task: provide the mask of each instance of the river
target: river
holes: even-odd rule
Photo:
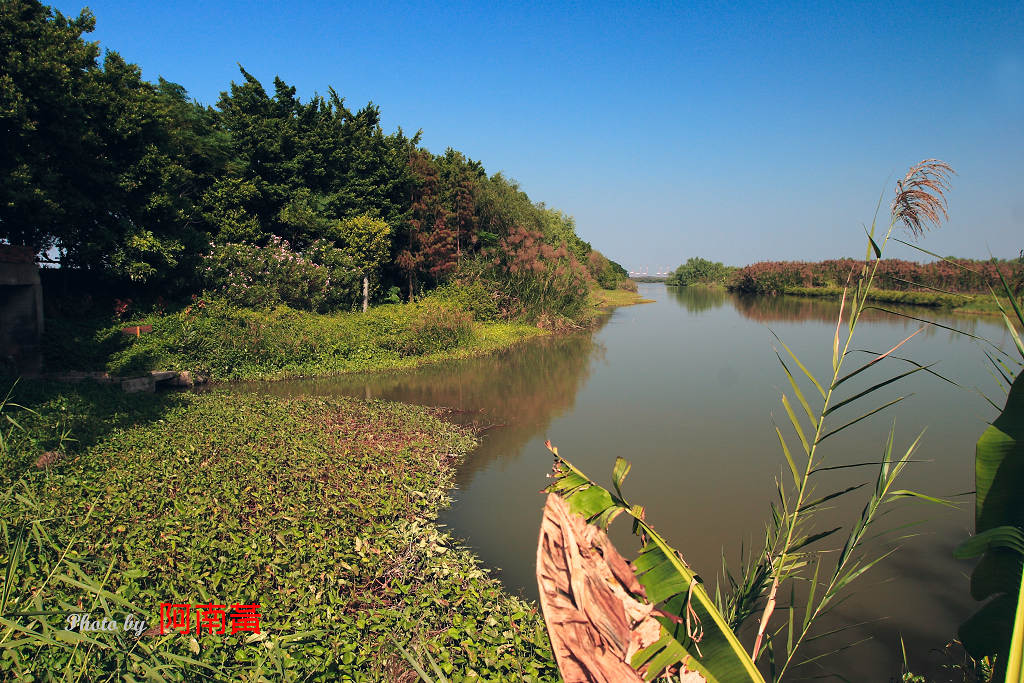
[[[377,397],[451,408],[456,419],[473,422],[483,429],[480,446],[459,469],[452,505],[440,518],[513,591],[535,599],[534,558],[544,488],[551,461],[543,442],[549,438],[570,461],[607,486],[616,455],[633,461],[623,492],[633,502],[646,505],[648,519],[683,555],[713,591],[724,553],[734,568],[742,548],[760,550],[778,476],[789,477],[773,426],[789,427],[779,394],[793,394],[775,355],[773,329],[820,379],[831,376],[831,352],[838,302],[793,298],[740,298],[723,292],[645,284],[639,292],[656,303],[616,309],[595,331],[532,341],[498,354],[401,373],[264,384],[260,390],[283,394],[310,393]],[[928,325],[899,351],[959,384],[960,388],[920,371],[837,415],[835,426],[900,395],[908,399],[821,444],[828,466],[878,459],[894,419],[897,448],[905,448],[925,429],[920,447],[900,486],[959,502],[958,510],[907,500],[878,522],[877,531],[898,529],[873,542],[871,551],[897,551],[857,581],[848,599],[821,628],[851,628],[807,647],[808,656],[864,641],[803,668],[803,676],[837,672],[850,680],[885,681],[900,674],[902,636],[911,665],[942,679],[947,656],[937,652],[955,636],[957,625],[977,607],[967,592],[971,564],[952,560],[952,550],[973,527],[973,472],[974,443],[996,412],[973,388],[1003,400],[979,343],[947,329]],[[922,325],[906,318],[867,311],[858,329],[852,349],[884,352]],[[1011,348],[1009,336],[996,318],[937,315],[918,309],[909,312]],[[835,547],[866,501],[870,485],[842,498],[820,518],[819,528],[845,527],[820,547]],[[818,494],[873,480],[875,472],[866,467],[829,471],[816,482]],[[862,375],[852,393],[911,367],[900,360],[888,360]],[[628,558],[636,546],[623,522],[612,538]],[[871,357],[860,352],[848,360],[850,370]]]

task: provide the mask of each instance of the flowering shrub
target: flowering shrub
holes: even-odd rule
[[[321,311],[353,307],[359,298],[360,278],[346,255],[326,240],[317,240],[303,253],[295,252],[286,240],[274,235],[265,247],[246,244],[211,244],[212,252],[205,256],[205,279],[207,286],[229,302],[242,307],[267,309],[283,303],[295,309]]]
[[[128,298],[124,300],[117,298],[114,302],[114,314],[117,319],[121,319],[130,311],[132,303],[132,299]]]
[[[517,227],[494,248],[488,252],[490,276],[498,283],[504,298],[502,307],[507,317],[524,317],[537,321],[543,316],[559,316],[578,322],[586,313],[590,278],[586,268],[570,252],[565,244],[555,247],[543,241],[543,234]]]
[[[1016,262],[999,262],[956,259],[956,262],[971,270],[967,271],[948,261],[937,261],[925,264],[895,259],[887,259],[880,262],[875,279],[878,289],[901,291],[913,291],[931,288],[964,294],[987,293],[989,286],[999,282],[999,270],[1010,282],[1024,274],[1024,265]],[[780,294],[791,288],[828,287],[841,287],[847,283],[852,272],[856,276],[864,262],[852,259],[837,259],[814,263],[804,262],[760,262],[739,269],[733,277],[729,288],[736,291],[761,294]]]

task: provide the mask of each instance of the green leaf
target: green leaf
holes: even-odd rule
[[[876,259],[880,259],[882,252],[880,248],[870,234],[867,234],[869,242],[871,247],[875,254]]]
[[[805,454],[810,454],[810,446],[804,434],[801,426],[797,419],[795,414],[790,405],[787,397],[784,393],[782,396],[782,402],[792,424],[803,446]]]
[[[1024,484],[1024,380],[1024,373],[1020,373],[1011,387],[1003,411],[983,433],[976,445],[976,533],[998,526],[1013,525],[1024,528],[1024,497],[1020,493]]]
[[[953,556],[957,559],[965,559],[980,556],[991,548],[1002,548],[1010,550],[1024,556],[1024,533],[1014,526],[1002,526],[989,529],[973,536],[960,544],[954,551]]]
[[[801,404],[811,424],[816,428],[817,424],[817,419],[803,395],[793,376],[779,354],[776,352],[777,357],[785,372],[792,388],[794,392]]]
[[[1016,596],[1012,597],[1006,594],[1002,594],[986,604],[959,627],[958,636],[968,653],[977,659],[987,656],[997,655],[1008,652],[1014,620]]]
[[[832,493],[814,500],[805,504],[800,507],[800,512],[803,512],[813,508],[825,502],[861,488],[868,484],[865,482]]]
[[[613,469],[613,481],[616,491],[621,499],[622,496],[621,491],[621,485],[631,469],[631,463],[623,458],[617,456]]]
[[[930,366],[921,366],[878,383],[856,394],[829,407],[824,414],[826,416],[839,409],[881,388],[922,370],[927,370]]]
[[[775,426],[775,430],[793,477],[795,486],[799,488],[801,479],[797,468],[793,458],[781,432],[777,425]]]
[[[910,490],[902,489],[898,489],[889,492],[890,499],[895,498],[904,498],[908,497],[915,498],[929,502],[938,504],[953,508],[957,508],[957,504],[947,500]]]
[[[779,342],[798,366],[817,388],[823,399],[826,397],[826,393],[822,386],[798,358],[781,339],[770,327],[769,330]]]
[[[923,326],[884,353],[880,354],[859,368],[851,372],[834,382],[832,386],[833,390],[845,382],[871,367],[875,364],[888,357],[906,343],[925,328]]]
[[[1007,671],[1006,680],[1024,681],[1024,577],[1022,577],[1018,597],[1008,659],[1006,667]]]
[[[790,547],[790,552],[794,553],[802,548],[807,546],[817,541],[832,535],[841,529],[843,527],[834,527],[836,528],[814,534],[796,542]]]
[[[12,588],[14,575],[22,552],[22,546],[24,541],[25,531],[25,524],[21,523],[18,528],[15,540],[8,554],[8,558],[7,565],[5,569],[3,590],[0,596],[0,615],[5,614]]]
[[[868,412],[849,422],[827,433],[818,439],[818,444],[829,437],[889,407],[905,399],[907,396],[901,396],[873,410]]]
[[[977,544],[987,544],[987,549],[971,576],[971,594],[978,601],[996,595],[959,628],[960,639],[973,658],[995,655],[998,676],[1007,661],[1019,590],[1022,555],[1020,549],[1024,526],[1024,501],[1019,493],[1024,485],[1024,447],[1021,440],[1024,430],[1024,374],[1020,372],[1011,386],[1003,411],[983,433],[976,445],[975,469],[976,481],[976,536],[957,549],[964,553],[977,551]]]

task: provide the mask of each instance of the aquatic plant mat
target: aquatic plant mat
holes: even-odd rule
[[[439,411],[386,402],[312,398],[288,399],[217,392],[200,395],[125,396],[98,385],[58,386],[21,382],[11,399],[36,412],[7,407],[23,429],[8,429],[0,502],[0,558],[5,576],[0,637],[0,676],[95,680],[158,675],[168,680],[416,680],[417,675],[398,646],[426,655],[449,680],[557,680],[543,623],[533,607],[509,595],[433,522],[438,508],[446,503],[454,466],[476,443],[470,433],[445,421]],[[161,604],[260,604],[260,632],[218,633],[161,629]],[[150,631],[137,640],[128,633],[66,631],[65,613],[82,612],[123,622],[129,613],[146,621]],[[55,442],[54,424],[71,424],[78,442]],[[63,457],[39,460],[58,445],[68,451]]]

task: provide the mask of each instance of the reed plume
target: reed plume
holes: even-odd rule
[[[896,195],[890,207],[894,223],[901,221],[915,238],[923,234],[929,223],[937,228],[943,220],[948,220],[947,205],[944,192],[950,188],[949,175],[956,172],[946,163],[936,159],[926,159],[911,167],[903,179],[896,182]]]

